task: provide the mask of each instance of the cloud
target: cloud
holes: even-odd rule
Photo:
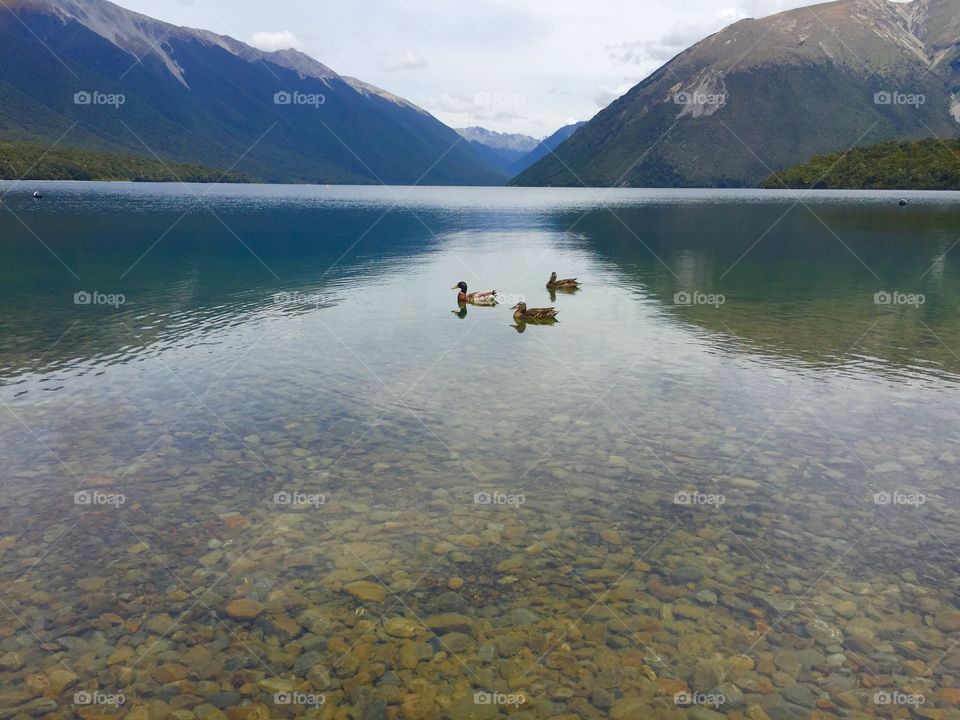
[[[603,108],[607,107],[612,102],[625,94],[639,82],[639,79],[633,79],[626,78],[622,82],[615,86],[601,85],[598,91],[594,94],[593,98],[598,107]]]
[[[416,51],[408,49],[395,56],[381,56],[379,63],[379,67],[386,72],[394,72],[408,70],[419,70],[427,67],[428,61],[420,55]]]
[[[251,38],[250,44],[261,50],[269,52],[297,47],[300,43],[299,39],[290,31],[281,31],[277,32],[255,32]]]
[[[604,46],[609,57],[619,64],[643,65],[653,61],[659,63],[666,62],[696,43],[729,25],[750,16],[744,8],[725,8],[714,13],[712,17],[700,18],[693,22],[683,19],[676,20],[669,29],[658,38],[634,41]]]
[[[493,122],[509,122],[528,119],[527,115],[520,110],[526,104],[526,98],[519,94],[500,91],[488,91],[484,90],[469,96],[461,94],[444,94],[439,98],[430,103],[428,109],[448,114],[466,117],[468,125],[480,125]]]

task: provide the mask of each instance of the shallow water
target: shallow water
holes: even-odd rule
[[[6,183],[0,213],[0,467],[0,717],[245,718],[303,716],[350,718],[655,718],[960,717],[960,614],[957,610],[960,350],[959,194],[911,194],[904,209],[897,194],[308,187],[215,187],[50,183],[36,202],[22,185]],[[561,310],[557,325],[517,327],[508,309],[517,300]],[[452,284],[503,292],[500,307],[458,310]],[[543,285],[551,270],[581,278],[584,289],[552,298]]]

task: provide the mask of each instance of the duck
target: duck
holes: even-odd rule
[[[579,284],[576,278],[559,279],[556,272],[553,271],[546,285],[547,288],[552,290],[557,289],[568,290],[579,289]]]
[[[459,289],[460,291],[457,298],[459,303],[467,303],[475,305],[493,306],[497,304],[496,296],[497,290],[479,291],[468,294],[468,288],[466,283],[462,281],[450,289]]]
[[[520,302],[511,309],[515,311],[513,316],[516,321],[521,322],[554,321],[558,312],[555,307],[543,308],[528,308],[526,303]]]

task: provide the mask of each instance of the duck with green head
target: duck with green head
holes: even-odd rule
[[[467,284],[462,281],[450,289],[459,289],[457,300],[461,304],[466,303],[476,305],[489,306],[493,306],[497,304],[496,296],[497,290],[478,291],[469,294]]]

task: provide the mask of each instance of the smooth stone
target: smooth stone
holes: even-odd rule
[[[705,577],[706,573],[704,569],[695,563],[688,561],[681,561],[679,565],[670,574],[670,578],[673,583],[679,585],[685,585],[689,583],[698,583]]]
[[[623,538],[619,532],[611,529],[605,529],[601,531],[600,536],[603,541],[609,544],[618,546],[623,544]]]
[[[368,581],[356,581],[344,585],[344,590],[361,602],[370,602],[379,604],[383,602],[386,596],[386,591],[382,586],[376,583]]]
[[[718,600],[717,594],[711,590],[702,590],[695,595],[695,600],[699,603],[705,606],[713,606],[717,604]]]
[[[960,612],[946,612],[935,616],[933,623],[936,628],[942,632],[949,633],[960,631]]]
[[[648,710],[648,702],[636,696],[626,696],[615,702],[610,709],[610,718],[613,720],[633,720],[645,717]]]
[[[833,609],[837,614],[846,619],[851,619],[858,613],[858,606],[853,600],[846,600],[845,601],[841,601],[833,605]]]
[[[21,669],[25,663],[23,656],[17,652],[8,652],[1,656],[0,657],[0,669],[11,671],[16,671]]]
[[[459,654],[468,651],[472,642],[472,638],[464,633],[456,632],[452,632],[444,635],[442,639],[442,646],[447,652]]]
[[[58,696],[65,690],[76,685],[79,680],[78,676],[72,672],[60,669],[52,671],[49,675],[49,686],[54,696]]]
[[[426,627],[438,634],[442,634],[452,632],[461,632],[470,633],[473,622],[470,618],[464,615],[456,613],[444,613],[442,614],[429,617],[425,620]]]
[[[411,638],[417,634],[421,626],[416,621],[402,617],[397,617],[387,620],[384,624],[384,630],[389,636],[400,638]]]
[[[786,688],[781,693],[786,700],[794,704],[809,708],[815,707],[817,696],[808,686],[801,684],[797,684]]]
[[[234,619],[245,620],[254,619],[264,612],[264,606],[256,601],[244,598],[230,601],[225,608],[227,615]]]
[[[222,691],[212,694],[206,698],[207,702],[212,705],[221,710],[225,710],[231,707],[240,705],[244,699],[239,693]]]
[[[161,684],[166,684],[183,680],[187,677],[188,671],[184,666],[176,664],[163,664],[152,668],[150,673],[154,680]]]
[[[597,708],[601,710],[609,710],[615,702],[615,698],[611,692],[603,688],[597,688],[593,690],[592,697],[592,704]]]
[[[311,668],[317,665],[323,665],[324,661],[324,657],[319,651],[309,651],[299,656],[294,664],[294,673],[298,675],[306,675]]]
[[[474,701],[474,695],[471,691],[471,693],[451,705],[445,712],[444,717],[450,720],[492,720],[501,716],[501,708],[493,704],[479,704]]]
[[[846,663],[846,658],[845,654],[839,653],[838,653],[827,656],[827,665],[830,667],[836,668],[844,666]]]
[[[528,626],[539,622],[541,618],[534,612],[525,608],[517,608],[506,614],[506,619],[511,625],[518,626]]]
[[[837,628],[818,618],[812,620],[806,624],[805,628],[809,635],[818,643],[825,646],[840,644],[843,642],[843,633]]]

